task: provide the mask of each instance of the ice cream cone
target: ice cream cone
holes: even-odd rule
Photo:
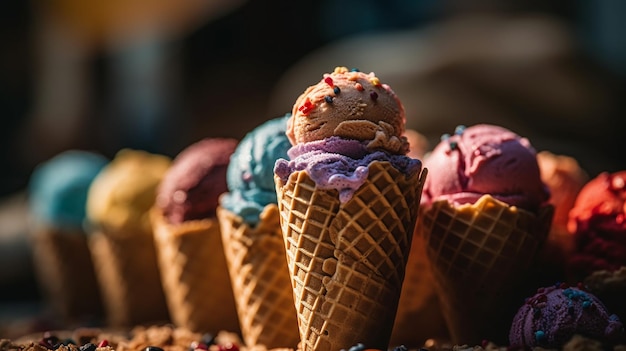
[[[374,162],[369,165],[368,179],[347,202],[341,204],[337,191],[319,189],[306,171],[293,172],[285,184],[276,176],[280,220],[285,243],[287,260],[293,288],[295,304],[303,350],[339,350],[361,342],[371,348],[387,349],[396,312],[417,214],[419,200],[426,170],[407,178],[387,162]]]
[[[184,327],[196,332],[216,333],[223,329],[239,333],[239,326],[231,284],[225,259],[218,219],[189,220],[178,224],[170,224],[163,215],[162,211],[155,207],[150,213],[155,239],[163,286],[172,320],[178,327]]]
[[[268,204],[259,217],[259,223],[253,228],[243,222],[243,218],[224,208],[219,207],[217,213],[220,224],[225,253],[235,296],[243,339],[248,346],[262,344],[269,348],[282,347],[295,348],[300,340],[299,336],[290,278],[285,257],[285,248],[279,221],[278,208],[276,204]]]
[[[548,234],[553,212],[552,205],[545,206],[536,214],[506,204],[485,194],[474,204],[454,206],[447,201],[437,201],[421,211],[418,225],[425,238],[428,258],[431,262],[432,270],[453,343],[479,343],[485,339],[502,343],[501,338],[506,337],[509,324],[501,321],[510,321],[525,292],[516,293],[516,288],[524,279],[524,274],[535,258]]]
[[[169,321],[168,313],[157,264],[153,237],[151,233],[140,233],[99,227],[91,229],[88,241],[94,264],[96,274],[100,287],[108,324],[112,327],[127,327],[140,324]]]
[[[89,189],[93,181],[108,162],[107,158],[97,153],[79,150],[66,150],[35,166],[33,170],[26,191],[28,198],[29,229],[34,258],[34,266],[38,282],[47,307],[51,307],[50,311],[62,321],[63,325],[84,324],[102,320],[103,309],[99,287],[95,277],[94,267],[88,247],[86,234],[83,226],[86,216],[86,203]]]
[[[426,256],[426,252],[424,239],[416,230],[412,240],[410,253],[406,267],[405,276],[391,338],[391,345],[404,345],[410,348],[419,347],[425,344],[428,339],[435,339],[444,340],[448,338],[446,322],[441,311],[441,306],[434,283],[429,260]]]
[[[57,314],[66,322],[83,322],[87,319],[102,318],[102,303],[98,286],[95,276],[93,263],[89,252],[85,233],[77,229],[73,230],[44,226],[37,228],[32,238],[34,260],[38,279],[47,302],[51,305],[53,312]]]

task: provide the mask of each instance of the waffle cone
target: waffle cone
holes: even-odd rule
[[[302,350],[337,350],[361,343],[373,348],[387,349],[396,312],[417,214],[417,208],[426,171],[407,178],[387,162],[373,162],[369,167],[368,179],[345,204],[340,203],[337,190],[319,189],[305,171],[293,172],[285,184],[276,176],[277,191],[288,266],[291,278],[302,346]]]
[[[94,266],[88,249],[86,234],[81,230],[67,230],[51,227],[37,228],[32,238],[34,261],[34,265],[38,282],[47,301],[50,305],[54,313],[67,322],[79,322],[84,319],[96,317],[102,317],[102,303],[99,290],[94,271]]]
[[[553,212],[552,205],[545,206],[536,214],[506,204],[486,194],[473,205],[452,206],[448,201],[438,201],[422,211],[418,225],[424,236],[427,254],[442,304],[442,308],[453,343],[479,343],[485,339],[505,343],[501,338],[508,335],[508,327],[525,294],[516,289],[525,278],[525,274],[537,255],[548,234]]]
[[[154,229],[155,240],[166,299],[172,319],[175,325],[189,329],[195,332],[203,332],[216,333],[223,329],[239,333],[239,326],[230,279],[225,259],[218,219],[193,220],[174,225],[169,223],[159,209],[153,208],[150,214],[152,225]]]
[[[97,279],[100,286],[107,321],[110,327],[127,327],[139,324],[168,321],[168,313],[156,259],[156,255],[152,233],[117,231],[106,228],[95,228],[89,236],[88,242],[92,256]]]
[[[285,248],[279,221],[278,207],[274,203],[266,206],[260,217],[260,222],[253,228],[244,223],[241,217],[224,208],[218,208],[217,214],[220,224],[225,254],[229,269],[244,343],[249,346],[262,344],[269,348],[286,347],[295,348],[300,340],[299,336],[290,278],[285,257]]]
[[[434,283],[430,262],[427,257],[424,239],[416,230],[411,243],[411,248],[406,267],[405,276],[391,338],[390,345],[404,345],[410,348],[419,348],[429,339],[447,340],[448,336],[446,323],[441,310],[441,306]]]

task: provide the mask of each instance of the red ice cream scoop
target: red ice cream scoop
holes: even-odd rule
[[[579,193],[574,206],[569,213],[568,230],[575,235],[575,252],[568,264],[569,271],[576,279],[581,280],[593,272],[600,270],[614,271],[626,265],[626,170],[613,173],[604,172],[588,182]]]

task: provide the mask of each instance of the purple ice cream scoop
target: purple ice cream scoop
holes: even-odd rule
[[[527,347],[560,348],[575,335],[580,335],[609,343],[621,342],[624,337],[624,328],[618,317],[614,314],[610,314],[600,300],[590,293],[575,287],[570,287],[563,285],[557,285],[549,287],[540,288],[535,295],[527,299],[514,318],[509,335],[510,345],[514,347]]]
[[[371,151],[367,147],[367,142],[362,141],[345,139],[335,136],[321,140],[299,144],[289,149],[288,154],[291,160],[279,159],[276,163],[274,171],[285,183],[290,174],[297,171],[305,170],[320,189],[338,189],[340,201],[345,204],[368,178],[368,165],[375,161],[386,161],[409,177],[421,170],[421,161],[402,155],[392,154],[384,150]]]

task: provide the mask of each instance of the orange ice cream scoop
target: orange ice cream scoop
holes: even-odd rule
[[[383,149],[396,154],[405,154],[408,150],[408,143],[403,135],[406,118],[404,108],[402,104],[392,89],[386,84],[381,83],[373,72],[368,74],[355,70],[349,70],[344,67],[338,67],[331,73],[324,74],[320,82],[306,89],[302,95],[297,99],[293,107],[292,116],[288,123],[286,135],[293,145],[320,140],[333,136],[337,136],[346,139],[369,141],[368,148],[375,149]]]
[[[422,160],[425,156],[430,150],[430,144],[426,136],[419,132],[415,130],[411,129],[406,129],[404,136],[406,137],[409,144],[409,150],[407,155],[410,157]]]
[[[569,270],[574,279],[581,280],[595,271],[603,270],[614,271],[626,265],[626,169],[615,173],[604,172],[598,175],[587,183],[579,193],[574,206],[569,214],[568,229],[574,234],[575,246],[574,253],[569,262]]]
[[[580,166],[575,158],[564,155],[558,155],[548,151],[541,151],[537,155],[542,181],[548,186],[551,196],[549,202],[555,206],[555,211],[551,230],[561,233],[567,233],[568,212],[574,207],[577,195],[590,178]]]

